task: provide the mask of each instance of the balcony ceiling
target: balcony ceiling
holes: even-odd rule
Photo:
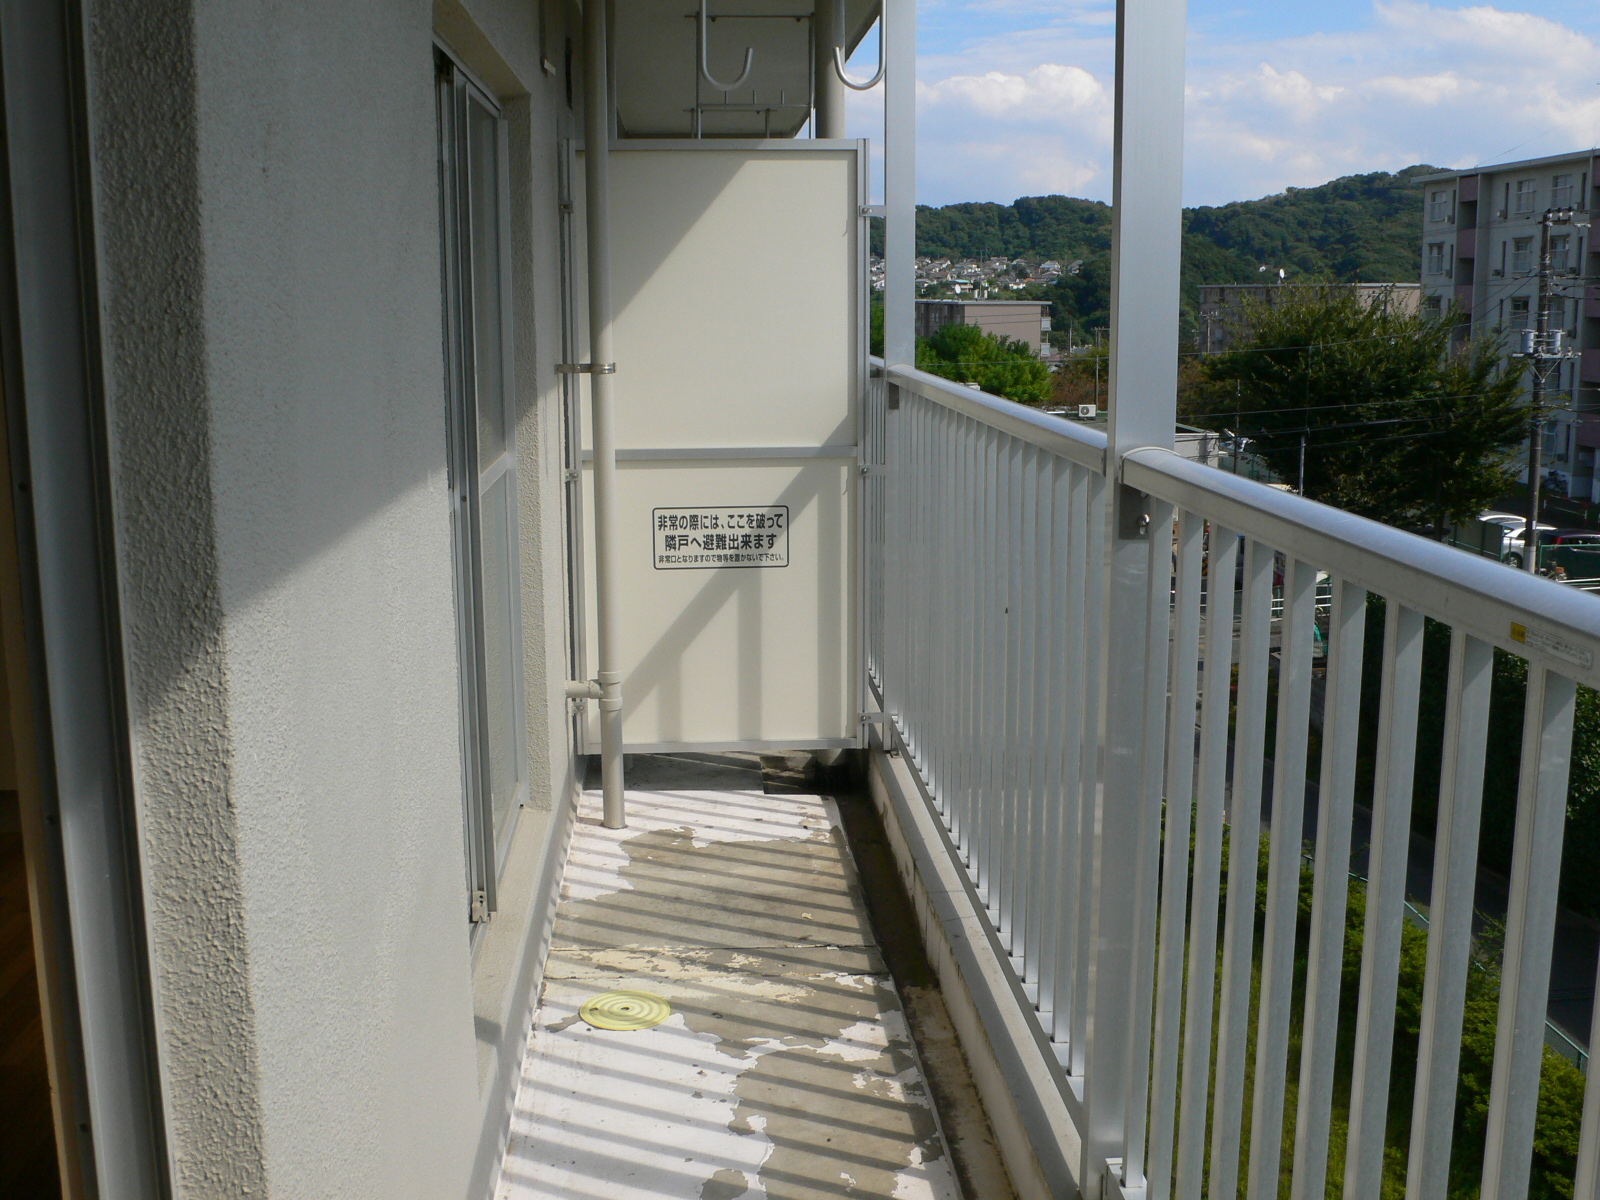
[[[753,72],[737,91],[723,95],[698,77],[696,46],[698,6],[690,0],[615,0],[614,69],[616,103],[620,134],[629,138],[694,137],[694,107],[703,106],[701,130],[705,137],[793,137],[801,131],[809,117],[810,97],[812,0],[711,0],[710,72],[720,80],[731,81],[741,74],[746,46],[754,50]],[[877,4],[869,0],[846,0],[847,42],[853,48],[865,36],[876,16]]]

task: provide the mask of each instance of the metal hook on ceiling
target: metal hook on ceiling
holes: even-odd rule
[[[833,51],[835,70],[842,83],[851,90],[866,91],[876,86],[884,79],[886,62],[885,48],[886,36],[886,23],[883,18],[883,9],[880,5],[878,20],[879,31],[878,64],[876,72],[871,79],[864,82],[855,81],[847,75],[845,67],[845,53],[842,45],[843,37],[837,37]],[[834,10],[839,13],[841,26],[844,6],[841,2]]]
[[[708,0],[700,0],[698,16],[700,41],[700,71],[705,80],[715,89],[725,92],[730,92],[740,87],[750,75],[753,63],[753,47],[746,48],[742,73],[732,83],[723,83],[711,75],[709,68],[709,33]]]

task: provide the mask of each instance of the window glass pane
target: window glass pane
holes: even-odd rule
[[[480,469],[493,463],[506,450],[506,407],[503,365],[499,206],[499,144],[496,117],[475,100],[469,100],[470,207],[474,358]]]
[[[497,845],[503,846],[503,835],[514,803],[518,781],[515,672],[519,669],[513,625],[512,589],[515,585],[510,510],[511,474],[505,473],[483,492],[481,518],[485,676],[484,732],[487,741],[490,772],[489,787]]]

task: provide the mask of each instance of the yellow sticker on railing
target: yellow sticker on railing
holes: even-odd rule
[[[1552,633],[1513,622],[1510,626],[1510,637],[1512,641],[1528,646],[1587,670],[1593,667],[1593,653]]]

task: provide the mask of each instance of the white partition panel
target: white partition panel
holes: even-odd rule
[[[866,363],[863,143],[840,141],[619,142],[612,155],[613,286],[616,298],[617,428],[623,603],[624,735],[627,750],[840,747],[858,744],[860,700],[858,608],[857,413]],[[593,554],[585,546],[585,645],[593,647]],[[587,409],[585,405],[585,528],[592,528]],[[597,713],[584,722],[589,750],[599,745]]]

